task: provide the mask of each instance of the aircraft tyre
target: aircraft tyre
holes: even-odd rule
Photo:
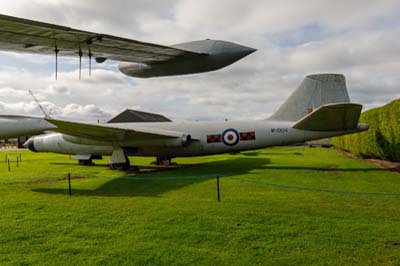
[[[110,168],[113,170],[116,170],[125,171],[129,170],[130,166],[130,162],[128,157],[126,155],[125,159],[126,157],[126,162],[124,163],[120,163],[110,164]]]
[[[155,164],[159,166],[167,166],[171,165],[171,158],[169,157],[157,157],[156,160]]]

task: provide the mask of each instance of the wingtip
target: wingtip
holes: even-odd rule
[[[249,47],[245,50],[247,50],[246,53],[246,55],[249,55],[256,52],[257,50],[257,49]]]

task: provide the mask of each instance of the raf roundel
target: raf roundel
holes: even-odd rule
[[[233,146],[237,144],[238,143],[240,139],[239,134],[235,129],[226,129],[222,134],[222,139],[223,143],[229,146]]]

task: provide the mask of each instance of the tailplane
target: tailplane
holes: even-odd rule
[[[358,104],[348,103],[341,104],[329,104],[323,105],[318,108],[313,112],[304,117],[294,124],[292,127],[297,129],[313,131],[343,131],[356,129],[358,127],[358,123],[362,108],[362,105]]]
[[[346,86],[345,77],[339,74],[318,74],[316,75],[310,75],[306,77],[296,91],[295,90],[288,99],[268,120],[285,121],[298,121],[302,118],[311,113],[316,109],[323,105],[335,103],[349,103],[350,101]]]

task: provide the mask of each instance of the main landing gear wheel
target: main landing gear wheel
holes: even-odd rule
[[[125,171],[129,170],[130,166],[130,162],[128,157],[126,156],[125,155],[126,162],[124,163],[118,163],[110,164],[110,168],[113,170],[118,170]]]
[[[171,159],[170,157],[160,156],[161,157],[157,157],[156,160],[155,165],[162,166],[167,166],[171,165]]]

